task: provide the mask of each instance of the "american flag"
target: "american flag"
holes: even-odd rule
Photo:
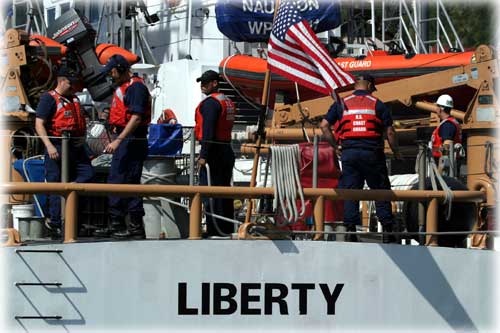
[[[331,57],[318,39],[307,21],[302,18],[296,6],[297,0],[282,0],[275,19],[268,47],[268,67],[272,71],[311,89],[326,94],[336,94],[335,89],[342,87],[355,83],[352,75],[344,71]]]

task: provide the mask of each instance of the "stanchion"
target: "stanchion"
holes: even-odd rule
[[[66,217],[64,227],[64,243],[72,243],[76,241],[76,236],[78,213],[78,195],[76,191],[72,191],[66,196],[65,213]]]
[[[198,193],[192,198],[190,210],[189,233],[189,240],[197,240],[201,239],[201,195]]]

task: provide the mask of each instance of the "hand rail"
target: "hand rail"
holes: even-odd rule
[[[190,220],[189,239],[201,239],[201,197],[204,196],[232,198],[236,197],[255,198],[265,195],[273,195],[274,188],[265,188],[206,186],[156,185],[101,184],[89,183],[20,183],[11,182],[0,185],[0,189],[6,194],[28,194],[45,193],[67,195],[65,210],[66,214],[64,242],[68,243],[75,242],[77,226],[77,199],[79,194],[103,196],[113,194],[126,196],[140,193],[144,196],[169,196],[176,197],[180,195],[192,198]],[[429,201],[433,202],[428,207],[427,217],[428,215],[427,232],[437,232],[437,218],[438,201],[445,200],[445,193],[441,191],[417,190],[408,191],[400,190],[356,190],[319,188],[321,189],[304,188],[304,196],[315,201],[314,213],[316,229],[322,230],[324,211],[324,199],[341,200],[359,200],[368,201],[375,200],[398,201]],[[472,202],[479,203],[486,201],[486,193],[482,191],[454,191],[454,202]],[[435,245],[434,241],[429,245]],[[243,231],[249,228],[242,228]]]

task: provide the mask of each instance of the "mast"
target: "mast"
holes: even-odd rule
[[[260,111],[258,121],[258,129],[256,135],[256,151],[254,156],[253,163],[252,172],[250,182],[250,187],[255,187],[256,183],[256,178],[258,165],[260,156],[260,152],[262,141],[264,138],[264,134],[265,120],[268,108],[270,81],[271,81],[270,72],[269,68],[266,68],[265,78],[263,91],[261,100],[261,104],[263,107]],[[245,224],[250,223],[251,215],[253,207],[253,201],[249,200],[247,204],[247,209],[246,213],[245,222],[241,227],[242,229]],[[280,0],[276,0],[273,16],[273,26],[276,17],[280,2]]]

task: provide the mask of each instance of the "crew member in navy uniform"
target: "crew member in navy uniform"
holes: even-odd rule
[[[61,138],[64,131],[70,136],[68,156],[69,166],[69,181],[80,183],[90,182],[94,176],[94,171],[91,165],[89,157],[84,147],[86,131],[86,123],[78,97],[73,94],[72,84],[77,81],[76,76],[64,65],[57,73],[57,85],[55,89],[49,91],[41,96],[36,112],[35,129],[45,146],[45,177],[48,182],[61,182]],[[61,230],[61,200],[59,195],[49,195],[48,200],[50,221],[46,224],[53,238],[59,238]]]
[[[392,117],[385,104],[371,94],[375,89],[374,78],[366,74],[356,78],[353,94],[343,99],[344,107],[339,103],[334,103],[320,125],[325,139],[333,146],[336,151],[341,151],[342,173],[339,183],[339,188],[348,189],[362,189],[365,181],[371,189],[390,189],[390,185],[384,151],[384,131],[396,159],[400,157],[398,150],[395,132],[392,126]],[[361,223],[359,211],[359,201],[344,200],[344,221],[347,231],[356,231],[356,226]],[[376,206],[377,216],[383,227],[383,232],[392,232],[394,223],[390,202],[377,201]],[[339,121],[338,134],[341,146],[337,146],[336,141],[331,131],[331,126]],[[385,243],[396,242],[394,235],[384,235],[383,239]],[[352,235],[346,239],[357,241],[356,237]]]
[[[432,134],[431,141],[432,153],[437,162],[443,154],[447,155],[449,152],[449,145],[462,142],[461,130],[460,125],[456,119],[450,115],[453,107],[453,100],[450,95],[444,94],[439,97],[436,103],[440,109],[437,114],[440,120],[440,124],[436,128]]]
[[[208,185],[207,171],[204,165],[209,164],[212,186],[230,186],[235,159],[231,144],[231,135],[235,114],[235,108],[233,102],[226,96],[218,91],[220,78],[219,74],[212,70],[208,70],[195,80],[200,83],[201,90],[206,96],[197,107],[195,113],[195,137],[201,144],[201,148],[198,163],[200,167],[199,178],[200,185],[204,186]],[[207,236],[228,236],[234,231],[234,224],[220,219],[214,219],[207,214]],[[234,212],[233,199],[223,198],[213,198],[213,213],[232,219],[234,218]],[[205,211],[210,213],[210,203],[208,199],[204,199]]]
[[[105,152],[113,155],[108,180],[109,184],[140,184],[143,165],[148,153],[147,134],[151,118],[151,96],[146,86],[141,78],[131,75],[129,62],[122,55],[113,55],[101,71],[111,76],[117,87],[113,95],[109,117],[109,123],[112,136],[112,141],[105,147]],[[110,223],[107,228],[95,230],[94,235],[104,237],[111,236],[117,238],[128,238],[141,239],[145,238],[143,219],[144,213],[142,197],[122,197],[111,195],[109,199],[109,207]],[[128,228],[125,223],[125,217],[128,212],[130,218]]]

